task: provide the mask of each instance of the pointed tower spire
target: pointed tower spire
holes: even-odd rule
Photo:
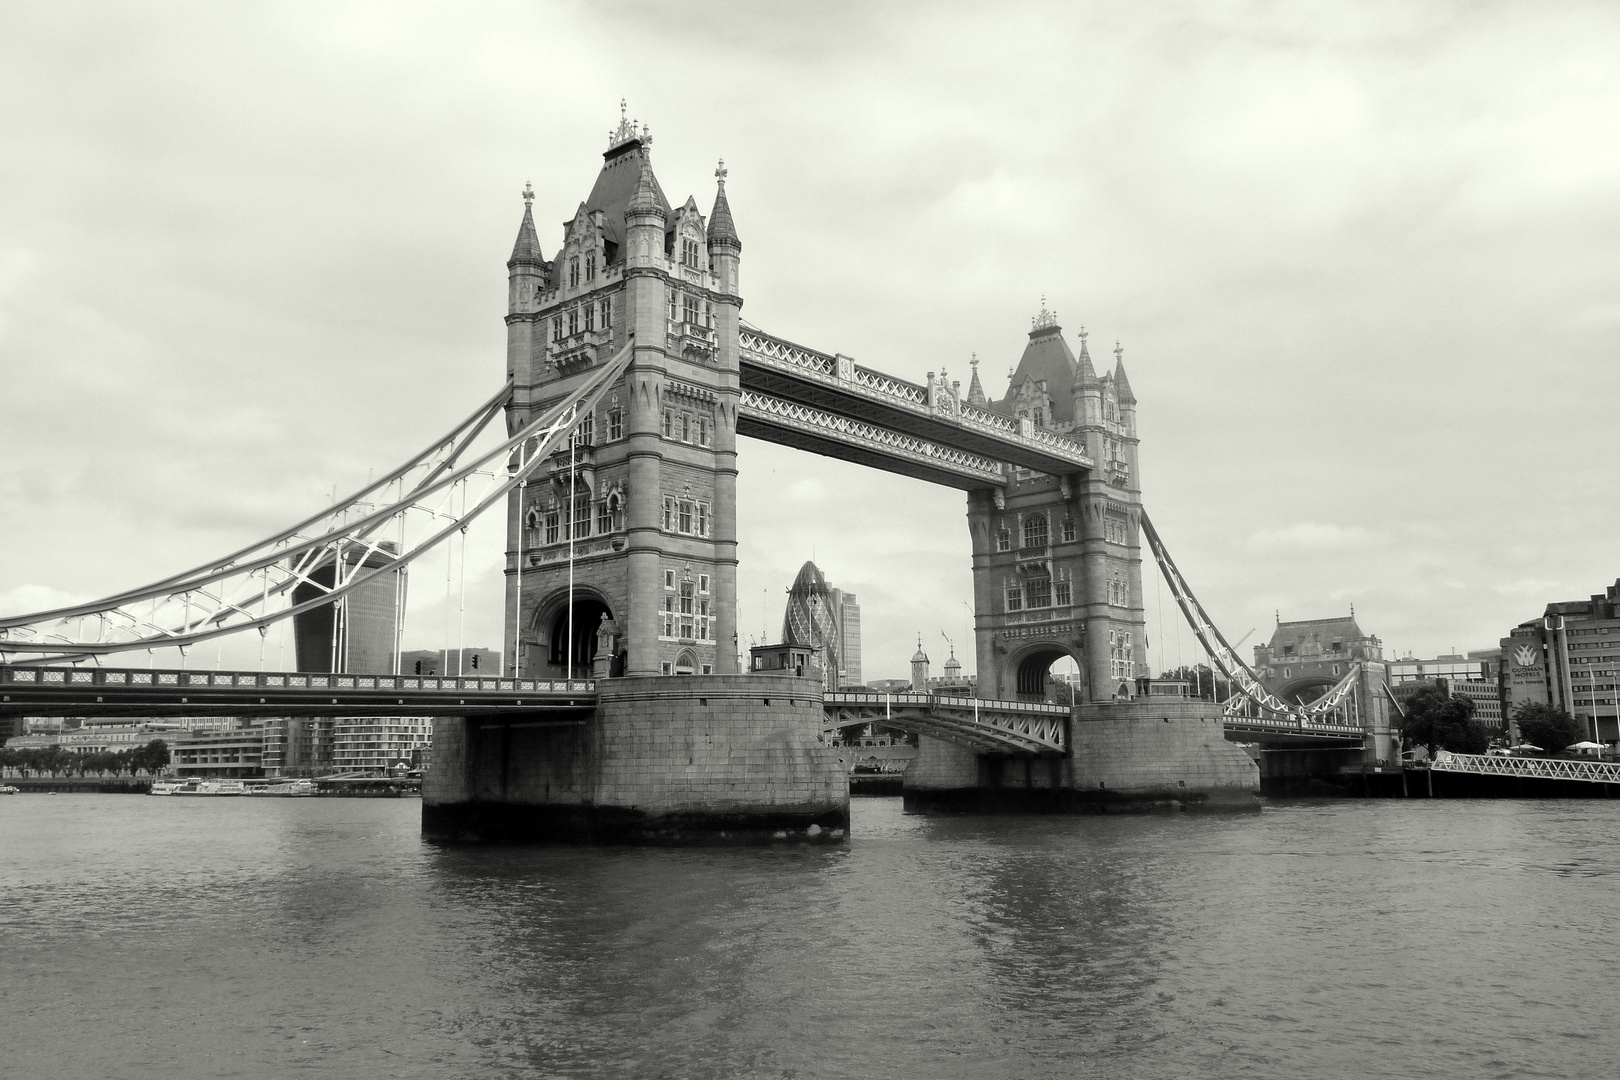
[[[525,206],[520,228],[508,266],[510,268],[519,263],[542,263],[543,259],[532,214],[533,189],[531,184],[526,182],[522,195]]]
[[[641,156],[641,163],[637,183],[626,208],[627,214],[638,212],[662,212],[661,189],[651,168],[650,154],[644,150]]]
[[[988,401],[979,378],[977,357],[975,351],[970,362],[972,373],[967,399],[972,404],[981,407],[987,407]]]
[[[1097,376],[1087,345],[1088,332],[1083,324],[1079,331],[1081,347],[1077,360],[1078,370],[1078,381],[1082,385],[1096,381]]]
[[[737,234],[725,190],[725,182],[728,171],[722,158],[716,167],[717,193],[707,228],[707,245],[711,270],[720,291],[729,295],[735,295],[739,292],[740,254],[742,246]]]
[[[717,193],[708,224],[708,237],[711,244],[717,241],[726,241],[740,251],[741,245],[736,232],[725,190],[725,180],[728,173],[722,158],[715,171],[717,182]]]
[[[1127,378],[1123,364],[1123,347],[1116,342],[1115,354],[1116,358],[1116,367],[1113,374],[1116,396],[1121,403],[1137,403]]]

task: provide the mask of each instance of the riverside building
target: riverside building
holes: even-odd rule
[[[1549,603],[1541,617],[1518,625],[1501,642],[1507,713],[1526,703],[1545,703],[1566,710],[1586,727],[1590,740],[1611,745],[1620,742],[1620,708],[1617,704],[1617,673],[1620,669],[1620,581],[1587,599]]]

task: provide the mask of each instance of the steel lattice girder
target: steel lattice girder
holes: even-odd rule
[[[930,405],[929,389],[745,327],[739,334],[740,379],[742,388],[838,416],[859,420],[948,449],[1052,475],[1063,475],[1091,471],[1096,465],[1076,440],[1038,427],[1024,434],[1015,420],[962,401],[940,408]]]
[[[1490,775],[1498,775],[1537,779],[1551,779],[1620,784],[1620,764],[1576,759],[1546,759],[1464,754],[1441,751],[1429,767],[1436,771]]]
[[[1051,756],[1066,753],[1067,707],[981,700],[976,707],[973,699],[936,698],[926,695],[904,695],[828,694],[825,701],[828,731],[874,722],[911,733],[940,737],[978,751]]]
[[[737,433],[881,469],[946,486],[969,490],[1004,486],[1008,480],[999,462],[861,420],[745,389],[739,403]]]
[[[1257,673],[1237,654],[1208,616],[1175,565],[1146,513],[1143,509],[1140,516],[1142,530],[1178,606],[1212,662],[1243,695],[1264,713],[1295,717],[1302,726],[1310,725],[1335,711],[1354,687],[1362,671],[1359,662],[1351,665],[1345,676],[1322,698],[1308,705],[1296,705],[1285,702],[1267,690]]]
[[[36,661],[73,662],[129,650],[181,647],[250,629],[264,631],[274,623],[340,599],[380,575],[393,573],[465,529],[467,524],[528,481],[627,367],[632,352],[628,345],[565,398],[519,432],[464,464],[460,462],[471,443],[501,412],[512,391],[511,384],[430,447],[404,465],[317,516],[213,562],[138,589],[72,607],[0,619],[0,663],[19,655]],[[95,637],[65,633],[67,623],[95,619]],[[298,605],[290,602],[293,590],[306,584],[321,594]],[[329,564],[334,567],[330,585],[312,577]],[[397,542],[382,538],[385,528],[396,532]],[[476,498],[468,498],[474,482],[483,485]],[[454,494],[462,493],[462,510],[454,509]],[[341,572],[352,563],[355,571],[345,578]],[[272,598],[287,605],[272,611]]]

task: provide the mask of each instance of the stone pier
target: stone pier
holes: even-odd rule
[[[757,675],[603,678],[595,718],[565,726],[451,719],[436,721],[431,766],[423,786],[423,834],[429,838],[469,842],[692,843],[843,842],[848,837],[849,799],[846,766],[818,738],[823,716],[822,690],[816,680]]]
[[[904,799],[908,811],[1006,812],[1258,811],[1259,769],[1252,755],[1225,739],[1221,707],[1206,702],[1178,701],[1083,705],[1076,708],[1070,722],[1067,757],[1037,758],[982,754],[930,737],[921,737],[918,758],[906,772]]]

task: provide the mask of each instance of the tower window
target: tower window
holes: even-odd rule
[[[594,280],[596,273],[596,261],[593,255],[587,257],[585,264],[585,280],[588,281]]]
[[[580,267],[577,259],[576,259],[570,262],[569,284],[571,288],[579,286]]]
[[[1011,546],[1011,536],[1009,531],[1003,527],[998,532],[996,542],[996,546],[997,550],[1002,552],[1009,551]]]
[[[579,313],[577,308],[572,308],[568,313],[568,333],[570,338],[579,332]]]
[[[584,329],[588,332],[594,331],[596,311],[595,305],[591,304],[586,304],[584,308]]]
[[[559,513],[555,510],[549,510],[545,516],[545,543],[553,544],[559,541]]]
[[[597,512],[597,531],[598,535],[604,535],[612,531],[612,515],[609,500],[604,499],[599,502]]]
[[[600,312],[600,318],[602,329],[609,329],[612,325],[612,302],[610,298],[604,298],[599,302]]]
[[[701,446],[708,447],[710,442],[709,420],[704,417],[699,417],[697,420],[698,441]]]
[[[694,268],[700,267],[699,254],[700,249],[697,240],[688,237],[683,239],[682,246],[682,261],[684,265]]]
[[[1047,545],[1048,535],[1047,519],[1041,514],[1032,514],[1023,521],[1023,548],[1043,548]]]
[[[593,424],[594,418],[592,414],[587,413],[575,430],[574,435],[576,446],[592,446],[594,437]]]
[[[576,539],[589,536],[592,516],[590,495],[586,494],[575,496],[571,501],[571,536]]]
[[[674,411],[666,408],[663,412],[663,436],[666,438],[673,438],[675,429]]]
[[[617,408],[609,409],[607,414],[608,426],[608,439],[613,442],[623,438],[622,417],[622,411]]]
[[[1072,604],[1071,583],[1066,580],[1060,580],[1054,583],[1054,602],[1056,606],[1065,607]]]
[[[1023,594],[1020,584],[1012,583],[1006,586],[1006,610],[1010,612],[1022,610],[1023,606]]]
[[[1073,542],[1075,538],[1075,525],[1073,520],[1065,518],[1062,523],[1062,538],[1064,542]]]
[[[685,322],[694,325],[699,323],[699,310],[697,298],[692,296],[687,296],[684,301],[683,310]]]
[[[1032,608],[1043,608],[1051,606],[1051,580],[1046,577],[1034,577],[1029,579],[1026,584],[1027,598],[1027,607]]]
[[[557,316],[552,319],[552,338],[554,342],[560,342],[564,336],[563,329],[563,320],[561,316]]]

